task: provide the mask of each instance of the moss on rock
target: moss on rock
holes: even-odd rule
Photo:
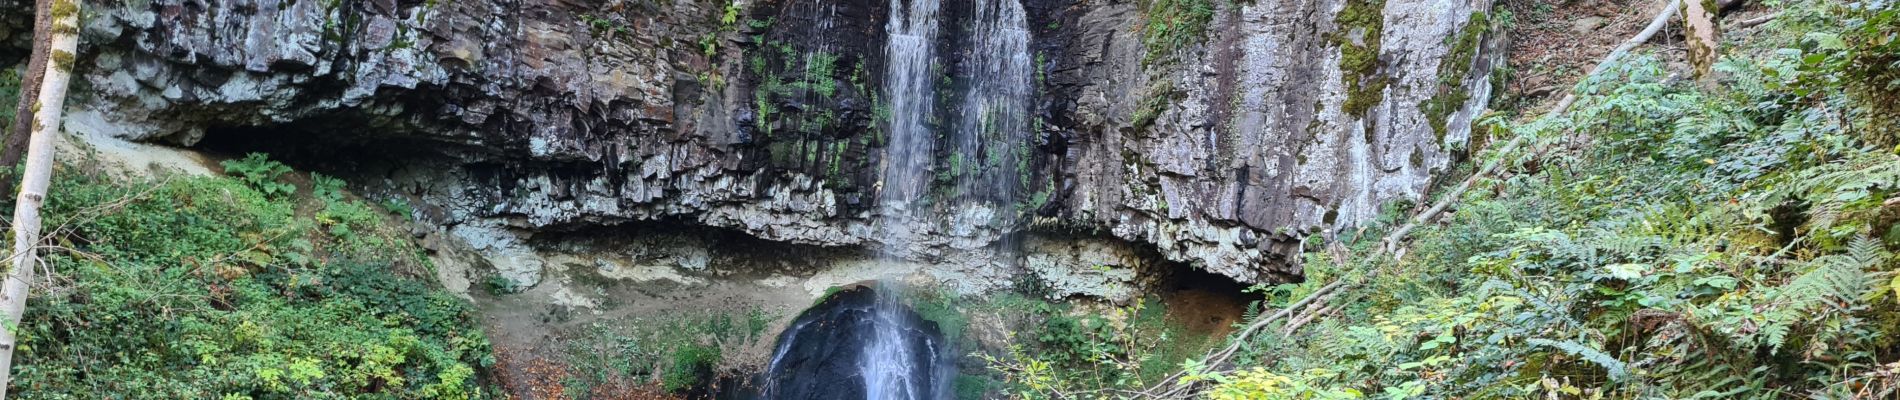
[[[1335,17],[1336,31],[1328,38],[1340,47],[1342,78],[1346,86],[1347,94],[1343,107],[1346,112],[1355,116],[1363,116],[1365,112],[1382,100],[1382,92],[1388,82],[1386,78],[1379,74],[1380,62],[1380,46],[1383,30],[1383,16],[1384,0],[1348,0],[1345,6]]]
[[[1475,12],[1470,15],[1460,34],[1454,37],[1447,37],[1447,41],[1454,41],[1450,50],[1440,64],[1436,92],[1432,97],[1420,102],[1420,109],[1433,131],[1438,143],[1444,144],[1449,117],[1470,100],[1470,88],[1465,84],[1485,33],[1489,31],[1488,15],[1483,12]]]

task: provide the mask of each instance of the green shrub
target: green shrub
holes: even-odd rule
[[[387,244],[385,238],[376,235],[374,231],[383,221],[383,215],[367,204],[352,200],[324,200],[322,209],[316,214],[316,221],[327,229],[328,233],[353,250],[360,251],[372,251]]]
[[[721,359],[721,350],[716,346],[697,344],[688,344],[674,353],[662,377],[662,388],[670,392],[682,392],[695,387],[699,387],[705,384],[704,380],[712,376],[713,369]]]
[[[30,297],[14,368],[13,392],[22,398],[372,398],[459,399],[483,396],[476,373],[492,363],[486,338],[475,326],[471,307],[425,281],[398,271],[414,260],[319,246],[330,239],[309,216],[299,216],[276,179],[288,170],[257,156],[233,163],[241,179],[178,177],[162,181],[122,180],[72,167],[57,175],[45,208],[51,240],[62,248],[48,252],[47,290]]]
[[[498,274],[489,274],[482,280],[484,289],[490,294],[497,296],[516,293],[521,290],[518,284],[514,281]]]
[[[1808,13],[1807,18],[1826,20],[1818,23],[1839,27],[1835,29],[1816,29],[1804,33],[1799,45],[1787,50],[1802,53],[1797,74],[1790,76],[1790,90],[1803,96],[1843,90],[1853,100],[1855,127],[1863,132],[1862,137],[1879,146],[1892,147],[1900,143],[1900,9],[1891,2],[1860,2],[1823,5],[1825,12]]]
[[[953,343],[958,343],[963,336],[968,325],[968,317],[961,312],[958,299],[954,293],[928,289],[919,289],[911,294],[906,300],[909,306],[918,314],[921,319],[934,323],[944,338]]]
[[[1061,365],[1069,365],[1088,361],[1101,353],[1114,351],[1113,345],[1101,339],[1112,333],[1109,329],[1107,320],[1097,316],[1073,317],[1065,315],[1054,315],[1047,318],[1036,334],[1037,344],[1047,352],[1045,358]]]
[[[1001,387],[1001,384],[991,377],[980,375],[958,374],[955,379],[953,388],[956,400],[981,400],[989,397],[993,388]]]
[[[1096,391],[1140,391],[1177,371],[1182,361],[1205,352],[1214,342],[1209,334],[1193,332],[1168,320],[1166,307],[1154,298],[1142,299],[1129,306],[1110,309],[1100,313],[1077,313],[1066,305],[1006,296],[989,300],[989,304],[974,306],[979,309],[1000,308],[1030,314],[1024,323],[1027,335],[1019,337],[1024,345],[1013,346],[1005,357],[980,356],[1006,380],[1012,397],[1035,398],[1059,398],[1068,393]]]
[[[383,200],[378,204],[386,211],[392,215],[404,220],[408,220],[412,218],[414,214],[414,208],[408,201],[399,197],[392,197]]]
[[[313,195],[321,201],[330,202],[343,201],[345,198],[346,182],[339,179],[316,173],[310,174],[312,183]]]
[[[19,94],[20,77],[19,70],[11,68],[0,69],[0,126],[10,126],[16,117],[17,108],[10,105],[17,105]]]
[[[655,319],[635,318],[628,320],[598,320],[563,334],[567,339],[566,352],[575,370],[586,372],[567,381],[567,387],[577,393],[585,393],[588,387],[622,381],[648,382],[657,380],[666,391],[681,392],[709,384],[703,379],[713,377],[726,349],[746,346],[773,337],[765,331],[774,316],[755,308],[741,314],[711,312],[669,316]]]

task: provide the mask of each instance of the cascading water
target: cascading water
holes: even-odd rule
[[[887,37],[884,95],[889,104],[890,118],[885,127],[888,137],[879,197],[885,228],[891,231],[895,240],[906,241],[912,236],[907,221],[913,203],[922,196],[929,183],[929,173],[933,158],[934,138],[925,122],[933,115],[934,94],[931,73],[938,26],[939,0],[891,0],[886,29]]]
[[[926,330],[921,327],[922,320],[912,311],[902,304],[893,286],[885,285],[887,289],[877,295],[872,310],[872,337],[861,358],[861,370],[866,386],[866,399],[904,399],[911,400],[947,398],[954,371],[947,345],[941,339],[933,324]]]
[[[949,398],[955,370],[951,345],[945,342],[934,323],[928,322],[902,304],[898,287],[879,283],[877,287],[857,286],[840,291],[805,312],[780,336],[777,349],[769,365],[769,374],[761,398],[778,400],[865,399],[935,400]]]
[[[1029,52],[1030,36],[1023,7],[1018,0],[975,0],[974,50],[965,64],[965,73],[970,85],[959,117],[956,158],[951,161],[952,168],[959,168],[958,193],[986,195],[997,204],[1012,202],[1015,189],[1025,185],[1018,162],[1029,158],[1028,105],[1033,94],[1032,61]]]
[[[876,288],[861,286],[835,294],[801,315],[781,336],[767,373],[761,397],[768,399],[803,400],[807,399],[938,400],[950,398],[954,372],[952,344],[945,342],[934,324],[924,320],[902,302],[896,285],[880,282]],[[1019,160],[1027,159],[1027,105],[1032,92],[1025,12],[1018,0],[977,0],[972,55],[961,72],[970,84],[951,140],[955,151],[949,168],[956,174],[958,193],[986,193],[999,204],[1010,200],[1017,186]],[[920,211],[916,205],[931,183],[936,137],[930,126],[935,101],[933,69],[938,30],[939,0],[891,0],[886,32],[888,37],[883,93],[890,115],[883,128],[888,137],[878,197],[888,244],[898,251],[913,241]]]
[[[928,186],[935,141],[926,123],[933,114],[934,95],[931,74],[938,27],[939,0],[891,0],[887,29],[887,59],[884,91],[890,103],[891,116],[887,126],[889,137],[882,191],[879,196],[886,226],[900,247],[912,239],[911,209]],[[859,355],[858,372],[864,384],[864,399],[937,399],[947,397],[947,391],[936,389],[946,380],[935,377],[950,369],[932,334],[918,338],[914,313],[898,302],[895,292],[876,295],[868,313],[870,336]]]

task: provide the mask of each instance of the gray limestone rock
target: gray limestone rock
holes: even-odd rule
[[[651,220],[729,229],[769,240],[832,247],[882,248],[906,258],[968,271],[997,263],[967,254],[1003,242],[1008,232],[1040,229],[1085,230],[1154,249],[1164,258],[1248,282],[1281,280],[1301,274],[1294,256],[1305,237],[1363,224],[1388,202],[1417,199],[1466,147],[1470,121],[1489,99],[1489,68],[1499,54],[1496,35],[1480,31],[1478,47],[1463,39],[1490,9],[1489,0],[1384,0],[1379,6],[1383,29],[1338,26],[1336,15],[1356,0],[1217,2],[1204,39],[1152,61],[1141,36],[1144,12],[1133,2],[1025,0],[1037,63],[1036,133],[1017,205],[969,202],[949,193],[911,221],[925,238],[887,249],[890,227],[877,223],[881,147],[877,72],[882,70],[885,1],[738,1],[733,19],[712,2],[611,0],[574,2],[429,1],[109,0],[89,5],[72,114],[96,134],[229,151],[261,150],[393,196],[418,199],[418,220],[444,226],[483,249],[508,279],[533,285],[539,268],[509,257],[522,235]],[[0,55],[19,54],[25,43],[20,15],[0,17]],[[1348,75],[1384,82],[1361,113],[1349,109]],[[1342,43],[1376,47],[1370,73],[1343,70]],[[1106,274],[1078,291],[1116,298],[1123,276]],[[1087,262],[1031,257],[1031,269],[1042,275]],[[958,62],[956,23],[948,23],[942,70]],[[943,18],[969,18],[968,6],[949,1]],[[952,72],[940,77],[945,94],[961,90]]]

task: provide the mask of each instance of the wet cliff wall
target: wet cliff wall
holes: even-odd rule
[[[768,240],[825,246],[888,247],[879,207],[890,114],[885,86],[886,23],[894,3],[880,0],[642,1],[384,0],[108,0],[88,4],[69,130],[85,135],[238,151],[263,150],[340,175],[383,195],[415,202],[418,217],[510,264],[506,249],[526,235],[654,220],[729,229]],[[1487,102],[1496,37],[1487,30],[1489,0],[1159,1],[1022,0],[1035,72],[1020,139],[970,154],[940,136],[923,213],[899,222],[923,226],[927,236],[889,251],[946,268],[985,269],[1000,265],[979,255],[1022,234],[1085,235],[1154,248],[1161,257],[1245,281],[1287,280],[1301,274],[1291,258],[1302,238],[1367,222],[1382,204],[1416,197],[1468,147],[1469,121]],[[932,75],[938,107],[925,119],[933,131],[955,131],[971,85],[978,2],[944,1]],[[26,48],[25,2],[9,0],[0,27],[5,57]],[[972,191],[965,174],[1005,183]]]

